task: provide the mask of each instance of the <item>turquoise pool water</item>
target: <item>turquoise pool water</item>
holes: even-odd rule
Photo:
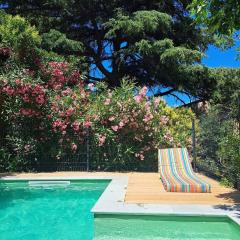
[[[228,218],[222,217],[197,217],[163,216],[151,216],[117,215],[96,215],[94,220],[95,224],[95,235],[94,240],[145,240],[240,240],[240,233],[239,226]]]
[[[84,180],[82,181],[71,181],[71,185],[37,187],[29,186],[28,182],[7,182],[0,181],[0,239],[3,240],[93,240],[93,215],[89,212],[110,181],[104,180]]]

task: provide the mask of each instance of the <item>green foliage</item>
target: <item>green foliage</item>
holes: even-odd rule
[[[62,55],[72,53],[72,54],[77,53],[82,53],[83,49],[83,45],[80,42],[71,40],[66,37],[66,34],[63,34],[56,30],[52,29],[47,33],[42,34],[42,47],[47,50],[49,51],[53,51],[62,54]]]
[[[188,7],[197,24],[200,24],[207,28],[207,31],[214,35],[215,43],[217,46],[226,48],[230,47],[234,44],[234,40],[239,40],[239,36],[234,34],[240,29],[240,20],[239,22],[240,14],[240,5],[238,0],[227,1],[215,0],[193,0],[189,7]]]
[[[186,8],[190,1],[161,1],[156,0],[146,1],[139,0],[130,2],[119,0],[115,1],[107,0],[103,2],[98,0],[82,1],[61,1],[45,0],[40,3],[32,1],[15,1],[5,1],[8,5],[6,12],[23,16],[33,24],[37,26],[43,39],[42,47],[48,50],[54,51],[65,56],[72,53],[76,56],[82,53],[88,66],[101,72],[101,76],[88,76],[89,80],[100,81],[105,81],[109,87],[120,86],[121,80],[126,76],[140,86],[146,85],[150,86],[157,85],[187,92],[197,97],[206,99],[209,94],[203,94],[202,89],[190,91],[199,86],[209,88],[210,83],[206,82],[205,76],[199,74],[197,87],[192,76],[187,74],[187,69],[191,68],[194,76],[198,75],[194,67],[196,62],[200,62],[207,45],[213,41],[204,30],[197,27],[193,20],[189,15]],[[161,91],[159,95],[165,95]]]
[[[227,1],[229,2],[218,0],[193,0],[190,6],[191,11],[195,18],[197,22],[202,23],[209,27],[210,31],[216,33],[225,34],[231,36],[235,31],[240,29],[240,24],[239,20],[240,16],[240,5],[238,0]]]
[[[13,50],[18,51],[21,49],[26,48],[33,47],[39,45],[41,42],[41,37],[40,37],[38,32],[35,27],[31,26],[30,25],[26,20],[18,15],[14,16],[7,14],[2,11],[0,11],[0,39],[1,45],[6,46],[13,48]]]
[[[200,134],[198,138],[199,148],[198,147],[199,159],[199,163],[203,168],[209,172],[213,173],[217,176],[222,178],[222,180],[225,184],[233,186],[239,188],[240,164],[240,147],[239,120],[237,116],[237,99],[235,99],[231,102],[214,104],[213,100],[210,108],[207,113],[202,116],[200,120]],[[219,102],[220,97],[215,100]],[[232,94],[234,91],[232,88]]]
[[[201,116],[200,121],[200,130],[198,140],[199,165],[212,174],[221,178],[225,185],[237,187],[239,188],[239,176],[240,172],[239,153],[240,149],[239,148],[239,107],[238,103],[240,94],[239,70],[235,69],[211,69],[211,74],[212,78],[216,79],[215,83],[216,83],[215,89],[213,92],[209,106],[209,108],[206,113]]]
[[[236,102],[239,95],[240,97],[240,80],[239,82],[240,70],[238,69],[230,69],[224,68],[220,70],[212,70],[213,74],[217,77],[217,83],[216,88],[212,95],[213,102],[215,103],[219,103],[227,105],[232,105],[230,104]],[[232,107],[236,106],[236,104],[232,106]]]
[[[107,32],[105,36],[108,38],[116,38],[120,31],[122,35],[123,35],[131,39],[136,37],[143,38],[148,36],[148,34],[153,34],[157,32],[163,32],[166,34],[170,29],[172,22],[171,16],[165,13],[158,12],[158,11],[153,10],[151,11],[137,11],[133,13],[133,16],[126,15],[119,11],[117,12],[116,16],[105,23],[105,25]]]
[[[219,147],[217,153],[218,156],[220,160],[221,165],[223,166],[222,169],[223,175],[224,173],[225,178],[229,180],[229,182],[233,183],[235,187],[240,187],[239,182],[240,184],[240,138],[239,127],[235,121],[231,120],[224,122],[220,129],[222,130],[221,138],[219,142]]]
[[[174,66],[172,64],[178,65],[181,64],[190,64],[193,62],[200,62],[200,61],[202,57],[202,53],[196,50],[190,50],[183,47],[176,47],[171,49],[171,48],[166,50],[161,56],[160,58],[162,61],[162,62],[170,64],[170,66]]]

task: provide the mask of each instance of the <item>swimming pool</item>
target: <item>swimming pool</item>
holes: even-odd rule
[[[240,240],[240,231],[239,226],[227,217],[180,216],[172,216],[128,215],[105,215],[97,214],[94,221],[95,223],[95,240],[131,240],[135,239],[142,240]]]
[[[93,215],[90,211],[93,206],[111,180],[86,180],[74,181],[61,181],[61,183],[47,183],[35,182],[21,181],[0,181],[0,239],[3,240],[77,240],[93,240]]]
[[[6,180],[0,181],[0,240],[77,240],[75,239],[84,240],[130,240],[134,239],[143,240],[168,240],[172,239],[177,240],[236,240],[240,239],[240,233],[239,226],[228,217],[173,216],[159,215],[151,215],[113,214],[114,209],[122,213],[127,209],[131,211],[143,210],[143,206],[134,206],[124,203],[124,192],[126,190],[126,179],[119,179],[105,180],[101,179],[93,180],[68,180],[64,179],[52,180],[27,180]],[[91,209],[95,204],[94,210],[95,220]],[[106,187],[108,189],[102,194]]]

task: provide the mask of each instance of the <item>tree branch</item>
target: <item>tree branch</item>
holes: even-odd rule
[[[84,45],[89,52],[91,56],[94,60],[94,62],[97,66],[100,71],[107,77],[110,79],[111,77],[111,72],[110,72],[103,66],[101,58],[99,57],[91,47],[86,44],[84,44]]]
[[[101,81],[102,79],[103,78],[92,77],[94,76],[87,75],[86,77],[89,79],[96,81]]]
[[[188,107],[194,104],[201,103],[199,102],[203,102],[206,100],[202,99],[198,99],[198,100],[192,102],[186,103],[183,105],[176,107],[179,108],[184,107]]]
[[[170,94],[175,91],[177,90],[174,88],[171,89],[165,92],[162,92],[154,94],[154,97],[158,97],[163,96]]]
[[[177,99],[178,100],[185,105],[186,103],[180,98],[176,95],[172,93],[168,94],[171,95]]]

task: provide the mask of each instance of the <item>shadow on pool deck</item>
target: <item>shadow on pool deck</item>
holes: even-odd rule
[[[235,217],[240,218],[240,204],[236,204],[232,205],[218,205],[214,206],[215,209],[219,209],[231,212],[235,212]]]
[[[11,175],[11,177],[19,175],[16,173],[0,173],[0,181],[1,179],[1,178],[6,177],[10,177]]]
[[[235,190],[231,191],[233,192],[221,193],[220,193],[217,195],[215,196],[221,199],[229,200],[234,203],[239,204],[240,204],[240,195],[239,191]]]

